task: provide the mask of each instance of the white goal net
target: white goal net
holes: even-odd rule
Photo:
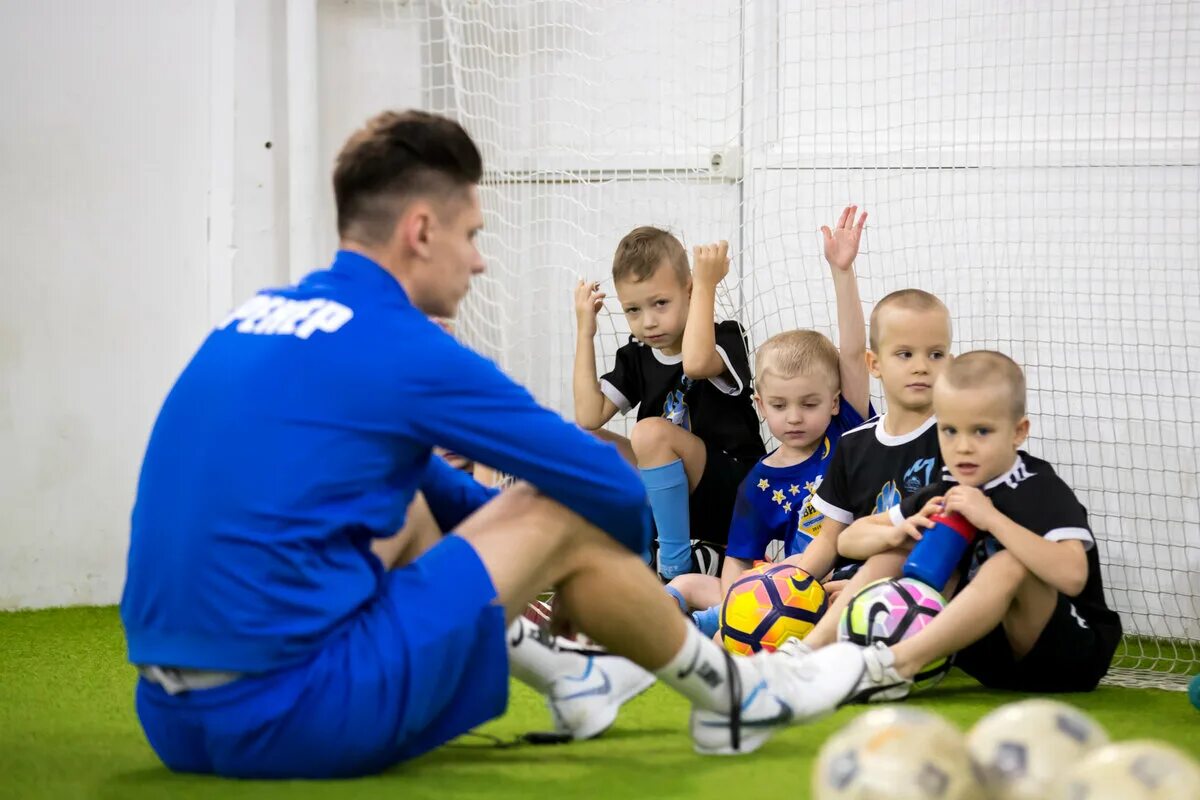
[[[783,329],[808,326],[833,334],[834,304],[817,230],[851,201],[871,212],[857,273],[866,307],[891,290],[913,286],[944,298],[954,316],[956,352],[985,346],[1011,354],[1027,371],[1033,429],[1028,449],[1054,463],[1083,500],[1101,544],[1105,585],[1129,632],[1119,663],[1161,682],[1200,670],[1200,506],[1197,483],[1200,327],[1200,0],[1079,0],[911,2],[900,0],[443,0],[378,0],[383,25],[420,25],[422,84],[428,106],[462,120],[484,151],[487,276],[478,283],[462,314],[462,335],[530,387],[540,400],[570,416],[571,364],[576,334],[570,292],[579,276],[600,281],[611,293],[610,262],[617,240],[635,225],[654,224],[674,230],[686,246],[726,237],[735,256],[718,315],[742,321],[754,344]],[[597,357],[604,371],[628,332],[613,298],[601,318]]]

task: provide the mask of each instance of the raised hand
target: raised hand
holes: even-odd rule
[[[950,489],[945,496],[945,512],[958,512],[979,530],[990,530],[996,509],[991,499],[978,488],[959,484]]]
[[[715,288],[728,273],[730,264],[728,256],[728,243],[725,239],[718,243],[695,246],[693,254],[693,280],[697,283]]]
[[[868,214],[864,211],[855,223],[858,207],[852,204],[844,209],[833,231],[827,226],[822,226],[821,230],[824,238],[824,255],[834,271],[845,271],[851,268],[858,253],[862,233]]]
[[[595,337],[597,330],[597,315],[602,307],[606,294],[600,291],[598,282],[586,282],[581,279],[574,291],[574,302],[577,319],[577,324],[580,335]]]

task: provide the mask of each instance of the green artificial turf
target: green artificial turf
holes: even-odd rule
[[[594,742],[498,749],[479,739],[465,738],[451,746],[374,777],[350,781],[275,783],[221,780],[209,777],[174,775],[160,765],[142,737],[131,702],[135,675],[124,659],[124,645],[115,608],[82,608],[0,614],[0,797],[27,798],[258,798],[263,797],[385,799],[508,798],[743,798],[749,791],[778,790],[793,798],[809,797],[809,772],[821,741],[863,709],[844,709],[826,720],[780,733],[755,755],[735,758],[703,758],[693,755],[686,729],[687,705],[661,685],[628,705],[612,731]],[[1092,713],[1116,739],[1160,737],[1200,757],[1200,715],[1179,692],[1104,687],[1093,693],[1062,698]],[[957,672],[932,691],[905,702],[940,712],[965,730],[990,709],[1021,696],[985,690]],[[550,726],[539,699],[523,687],[514,686],[508,715],[482,729],[503,739]]]

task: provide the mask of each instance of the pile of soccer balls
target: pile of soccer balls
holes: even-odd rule
[[[1200,797],[1200,765],[1184,753],[1164,743],[1141,740],[1108,745],[1108,735],[1090,716],[1063,702],[1036,698],[1004,706],[982,718],[965,738],[955,726],[938,715],[909,706],[882,707],[860,715],[823,744],[813,774],[813,795],[816,800],[889,799],[900,800],[1191,800]]]

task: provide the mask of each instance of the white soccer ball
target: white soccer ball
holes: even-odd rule
[[[1165,743],[1147,740],[1136,740],[1106,746],[1095,750],[1061,776],[1047,796],[1053,800],[1195,800],[1200,797],[1200,763],[1178,749]]]
[[[994,800],[1042,800],[1056,777],[1089,752],[1109,742],[1106,732],[1091,716],[1066,703],[1045,699],[1032,699],[1005,705],[993,711],[977,722],[967,737],[967,747],[986,789]]]
[[[884,797],[896,800],[984,800],[983,791],[975,775],[960,731],[940,716],[912,707],[887,707],[865,712],[829,738],[821,748],[813,774],[813,795],[816,800],[877,800]]]

